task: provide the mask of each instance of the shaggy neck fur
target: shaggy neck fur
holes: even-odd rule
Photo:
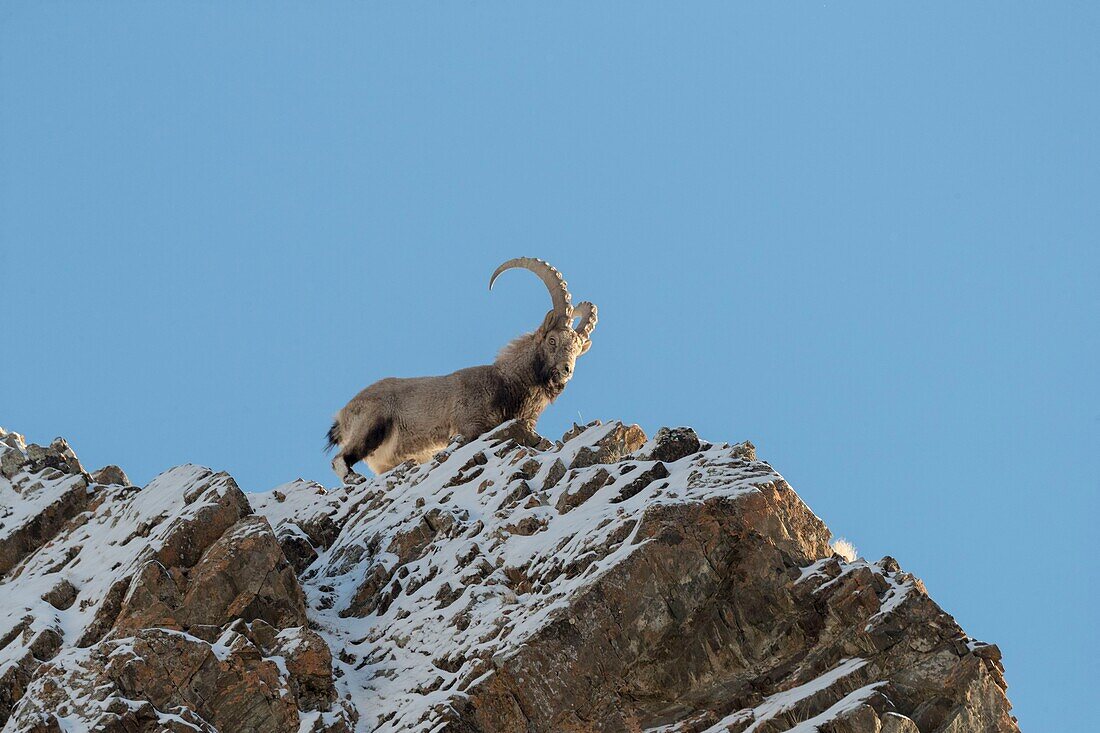
[[[564,389],[564,385],[559,386],[550,384],[550,367],[545,361],[539,348],[540,343],[539,332],[535,331],[516,338],[500,351],[494,364],[504,378],[515,386],[531,391],[531,396],[537,396],[545,401],[543,407],[554,400]]]

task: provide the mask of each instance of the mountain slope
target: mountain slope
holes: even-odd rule
[[[6,731],[399,731],[1015,731],[997,647],[973,641],[893,559],[846,562],[831,553],[828,529],[750,445],[709,445],[685,428],[661,431],[651,441],[636,427],[615,422],[575,428],[557,443],[528,448],[508,423],[467,445],[456,442],[425,465],[402,465],[382,477],[331,489],[301,479],[261,494],[243,494],[229,476],[193,466],[171,469],[142,489],[105,483],[125,478],[118,470],[88,475],[63,441],[40,449],[9,433],[0,435],[0,717]]]

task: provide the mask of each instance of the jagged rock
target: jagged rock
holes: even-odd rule
[[[564,433],[562,437],[562,442],[566,444],[590,429],[602,425],[602,421],[598,420],[595,420],[583,425],[576,423],[573,424],[571,428]]]
[[[7,431],[0,427],[0,475],[10,480],[18,473],[27,462],[26,444],[24,436],[17,433]]]
[[[283,553],[293,566],[296,573],[301,574],[318,558],[317,550],[304,530],[296,524],[290,523],[285,523],[279,527],[277,535],[279,545]]]
[[[300,574],[316,559],[318,553],[330,547],[338,535],[344,521],[374,497],[370,491],[358,492],[351,499],[346,491],[329,492],[318,483],[299,479],[262,494],[254,494],[249,498],[258,513],[268,518],[287,557]]]
[[[263,657],[260,651],[244,637],[229,631],[214,645],[184,633],[155,628],[138,630],[133,637],[103,641],[88,649],[73,649],[41,668],[5,730],[22,730],[24,724],[40,724],[43,716],[77,717],[96,730],[156,732],[174,716],[181,716],[203,731],[268,731],[290,733],[298,731],[299,719],[293,693],[275,661]],[[130,700],[147,701],[148,705],[131,706]]]
[[[50,445],[45,447],[35,444],[26,445],[25,452],[25,460],[19,469],[29,473],[38,473],[46,469],[53,469],[65,474],[86,474],[80,462],[66,440],[62,438],[55,438]],[[5,474],[8,479],[13,478]]]
[[[125,472],[118,465],[108,465],[99,469],[91,474],[92,480],[96,483],[108,485],[117,485],[128,486],[132,484]]]
[[[23,696],[35,670],[39,667],[39,662],[29,650],[25,650],[19,657],[9,657],[3,668],[0,668],[0,720],[6,720],[17,703]]]
[[[130,582],[130,578],[121,578],[114,581],[104,592],[96,605],[94,614],[84,627],[82,632],[76,640],[76,646],[83,648],[93,645],[105,636],[114,624],[120,613],[127,588]],[[90,603],[95,604],[95,599],[87,598]]]
[[[133,579],[113,627],[120,630],[161,627],[189,630],[194,626],[220,627],[239,619],[246,621],[260,619],[277,628],[287,628],[306,624],[304,598],[293,569],[285,557],[266,519],[250,515],[238,521],[209,546],[194,567],[185,574],[156,560],[148,561]]]
[[[32,655],[38,660],[45,661],[53,658],[61,648],[62,640],[62,635],[60,630],[55,627],[46,627],[34,634],[27,646]]]
[[[0,429],[0,579],[29,554],[53,538],[63,525],[85,509],[88,504],[89,478],[65,439],[57,438],[47,447],[26,443],[21,435]]]
[[[1018,730],[1010,713],[1000,649],[971,639],[893,559],[846,562],[831,552],[829,531],[771,465],[758,461],[752,444],[706,444],[688,428],[662,429],[648,442],[639,427],[613,423],[576,426],[556,444],[536,440],[509,423],[473,442],[455,441],[426,464],[405,464],[382,476],[329,490],[302,479],[247,498],[226,475],[191,466],[172,469],[141,490],[99,477],[90,483],[61,443],[35,454],[13,434],[0,432],[0,460],[8,455],[0,497],[30,498],[35,509],[0,527],[26,526],[82,480],[83,506],[60,513],[38,544],[25,544],[0,582],[0,721],[11,714],[3,733],[79,729],[119,731],[311,731],[317,733],[416,731],[644,731],[656,733],[821,731],[825,733],[1011,733]]]
[[[667,478],[670,474],[664,464],[658,459],[656,463],[650,468],[641,472],[635,477],[631,478],[630,482],[624,486],[619,490],[618,494],[612,501],[617,502],[624,501],[632,497],[647,487],[656,480]]]
[[[88,484],[84,474],[63,474],[49,467],[32,473],[36,467],[28,463],[10,479],[0,479],[0,496],[21,488],[25,495],[33,489],[35,497],[62,497],[79,488],[81,512],[56,512],[56,502],[38,502],[40,514],[19,526],[44,526],[41,516],[50,517],[55,527],[43,544],[29,548],[0,582],[0,640],[0,679],[4,680],[0,703],[0,722],[6,719],[44,660],[73,647],[91,647],[111,633],[125,605],[127,593],[134,581],[157,568],[181,577],[226,530],[251,511],[246,499],[229,476],[187,465],[162,474],[144,489],[114,485]],[[63,450],[58,454],[75,470],[72,459]]]
[[[834,731],[906,727],[918,713],[934,725],[948,725],[964,712],[983,716],[980,731],[1016,730],[999,685],[997,653],[973,642],[926,595],[922,584],[892,561],[845,563],[831,556],[828,531],[771,467],[757,461],[753,445],[698,445],[686,431],[668,431],[642,447],[626,426],[593,424],[567,432],[562,443],[536,454],[498,449],[499,439],[453,446],[431,463],[331,493],[348,492],[347,502],[371,492],[370,511],[344,517],[331,551],[311,563],[307,581],[319,600],[309,609],[330,647],[339,648],[337,689],[369,697],[377,709],[360,711],[380,730],[444,729],[457,731],[630,730],[667,726],[670,731],[693,731],[721,723],[723,730],[786,730],[809,718]],[[339,630],[348,616],[370,621],[353,636]],[[444,533],[435,528],[440,516],[456,518]],[[388,660],[381,669],[360,664],[359,659]],[[475,525],[457,518],[462,514],[482,517]],[[349,596],[321,589],[356,588]],[[382,498],[373,493],[378,483],[387,486]]]
[[[893,712],[886,712],[881,719],[881,733],[921,733],[915,724],[909,717]]]
[[[278,629],[307,624],[304,598],[293,569],[285,557],[266,518],[251,516],[240,520],[209,547],[190,574],[180,613],[186,624],[202,623],[216,625],[228,623],[232,619],[254,620],[260,618]]]
[[[645,460],[651,460],[665,462],[673,462],[690,455],[697,453],[701,450],[701,442],[694,430],[689,427],[679,427],[675,428],[661,427],[652,440],[646,443],[639,451],[639,457]]]
[[[561,513],[566,513],[593,496],[595,492],[608,483],[610,479],[610,474],[606,469],[600,468],[581,484],[576,491],[562,493],[556,505],[557,510]]]
[[[521,730],[526,719],[538,730],[568,729],[586,720],[601,720],[612,730],[626,730],[638,723],[654,725],[673,708],[714,688],[737,682],[736,670],[750,668],[794,646],[799,627],[775,630],[776,617],[797,617],[795,603],[775,588],[773,578],[783,575],[790,564],[805,564],[826,551],[827,530],[817,520],[800,514],[800,501],[786,485],[776,481],[734,502],[717,500],[668,506],[644,514],[633,541],[637,548],[573,599],[569,612],[548,623],[498,665],[495,675],[475,694],[469,714],[479,730]],[[785,536],[780,547],[761,538],[771,522],[779,522]],[[531,675],[534,669],[554,671],[544,676]]]
[[[578,447],[568,467],[575,469],[600,464],[615,463],[642,447],[646,442],[646,435],[638,425],[625,425],[616,421],[602,427],[598,421],[588,429],[592,434],[592,442]],[[565,436],[571,439],[564,441],[568,444],[581,434],[577,425]]]
[[[59,476],[53,480],[39,480],[25,487],[21,495],[1,504],[0,531],[0,577],[7,573],[32,552],[53,538],[65,523],[85,509],[88,503],[87,480],[80,474]]]
[[[332,655],[325,641],[317,633],[305,628],[285,629],[277,635],[267,649],[269,654],[283,658],[290,675],[290,679],[297,697],[299,708],[303,710],[328,710],[337,697],[332,674]]]
[[[824,723],[816,729],[822,733],[879,733],[881,729],[881,721],[874,707],[866,703],[858,703],[853,707],[844,709],[829,720]]]
[[[66,579],[63,578],[48,591],[42,595],[42,599],[46,601],[55,608],[59,610],[65,610],[71,607],[75,601],[77,594],[76,588]]]
[[[481,440],[485,442],[495,442],[511,440],[520,445],[544,450],[551,447],[550,442],[536,433],[530,431],[517,421],[509,421],[482,436]]]
[[[549,469],[546,473],[542,487],[543,491],[547,491],[556,485],[565,475],[567,469],[563,461],[558,457],[551,465]]]

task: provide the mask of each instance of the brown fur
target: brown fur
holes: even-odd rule
[[[549,404],[561,393],[572,376],[576,358],[587,351],[592,342],[572,329],[571,319],[550,310],[539,329],[515,339],[502,349],[493,364],[473,367],[442,376],[411,378],[386,378],[362,390],[337,415],[329,438],[341,448],[332,465],[341,481],[356,475],[350,467],[363,458],[375,473],[382,473],[407,460],[423,462],[447,445],[455,434],[471,440],[504,421],[516,419],[534,435],[536,421]]]

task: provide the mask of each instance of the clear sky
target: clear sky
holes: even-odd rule
[[[593,347],[539,429],[557,437],[575,420],[622,419],[646,428],[689,423],[710,440],[752,440],[824,520],[872,560],[891,553],[975,636],[1001,644],[1016,712],[1026,731],[1090,730],[1098,669],[1096,544],[1100,466],[1100,12],[1093,3],[300,3],[0,3],[0,7],[0,267],[3,310],[0,423],[39,443],[64,434],[89,467],[118,462],[140,483],[173,464],[195,462],[230,471],[246,490],[262,490],[299,476],[333,482],[321,445],[332,414],[358,390],[382,376],[433,374],[488,361],[513,335],[537,326],[550,301],[534,275],[508,272],[490,295],[487,276],[506,257],[539,255],[563,269],[576,297],[601,306]]]

